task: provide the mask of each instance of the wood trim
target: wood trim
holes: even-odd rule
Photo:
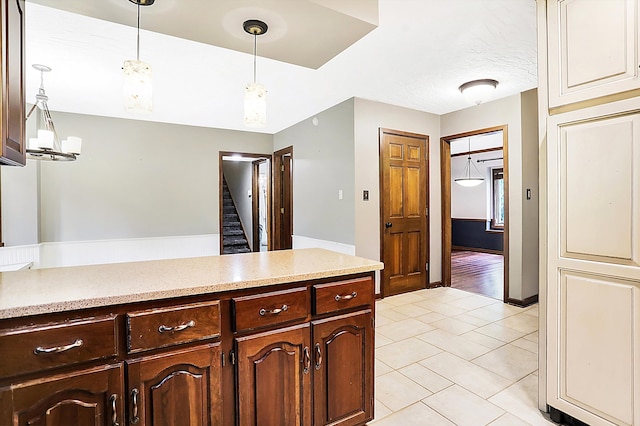
[[[526,307],[536,303],[538,303],[538,295],[534,295],[523,300],[511,298],[508,298],[508,303],[514,305],[522,307]]]
[[[271,212],[272,224],[271,228],[273,235],[271,239],[272,243],[272,249],[275,250],[283,249],[282,238],[282,217],[280,213],[281,209],[288,207],[288,213],[290,217],[289,224],[289,234],[293,235],[293,177],[290,182],[290,191],[291,193],[289,206],[283,206],[282,194],[283,190],[283,183],[281,177],[281,169],[283,165],[282,157],[290,153],[293,162],[293,145],[285,148],[278,150],[273,153],[273,170],[272,174],[273,198],[273,207]],[[291,174],[293,176],[293,163]]]
[[[218,188],[219,219],[219,251],[221,255],[223,252],[223,227],[224,223],[223,208],[223,157],[238,155],[244,157],[269,160],[270,164],[273,164],[273,159],[272,154],[249,153],[237,151],[219,151],[218,166],[219,187]],[[268,215],[271,205],[271,196],[269,192],[267,195],[267,203]],[[269,233],[269,249],[271,249],[271,233]],[[272,169],[269,167],[269,174],[272,174]],[[243,228],[244,230],[244,224],[242,224]]]
[[[503,251],[495,250],[480,248],[469,247],[457,246],[452,246],[452,251],[469,251],[482,253],[493,254],[504,255]]]
[[[451,226],[451,164],[450,141],[456,139],[500,131],[502,131],[503,137],[503,162],[505,193],[505,218],[503,251],[504,261],[504,292],[503,301],[508,304],[509,292],[509,188],[508,155],[508,125],[501,125],[452,135],[441,138],[441,199],[442,255],[442,282],[444,286],[451,286]]]
[[[497,147],[495,148],[488,148],[486,149],[469,151],[461,153],[453,154],[450,155],[451,158],[461,156],[466,156],[470,154],[474,154],[490,152],[503,150],[503,147]]]

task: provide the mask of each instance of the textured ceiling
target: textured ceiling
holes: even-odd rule
[[[536,87],[536,55],[535,2],[531,0],[380,0],[378,27],[318,68],[314,69],[260,57],[257,63],[258,80],[268,88],[268,126],[260,131],[275,133],[351,97],[359,97],[437,114],[442,114],[471,106],[456,88],[465,81],[492,77],[500,82],[494,97],[505,97]],[[249,54],[155,32],[141,31],[141,59],[152,63],[154,76],[154,111],[151,115],[133,116],[123,111],[121,95],[123,61],[135,58],[136,29],[132,27],[68,12],[27,1],[27,100],[34,98],[39,82],[39,74],[28,65],[41,62],[53,68],[45,83],[53,110],[247,131],[242,122],[243,88],[252,78],[253,57]],[[319,44],[331,37],[334,27],[330,26],[315,36]],[[210,0],[192,0],[202,5],[192,13],[204,13]],[[343,3],[336,0],[312,0],[327,7]],[[129,3],[129,0],[105,0],[99,4]],[[249,37],[245,51],[251,51],[253,40]],[[151,8],[162,7],[163,0],[158,0]],[[134,15],[129,25],[136,25]],[[355,4],[364,0],[351,0]]]

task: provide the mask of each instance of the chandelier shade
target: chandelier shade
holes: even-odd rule
[[[44,72],[51,72],[51,68],[45,65],[37,64],[33,64],[33,68],[41,72],[41,83],[36,97],[36,101],[29,111],[26,116],[27,121],[36,110],[37,112],[37,137],[33,138],[29,138],[26,150],[29,158],[39,160],[62,161],[74,161],[81,152],[82,139],[78,137],[70,136],[64,140],[60,141],[48,106],[48,98],[44,86]]]
[[[153,97],[152,68],[150,64],[140,60],[140,6],[149,6],[153,4],[153,1],[147,0],[129,0],[133,3],[137,5],[137,29],[136,60],[124,60],[123,71],[124,75],[123,94],[124,107],[127,112],[137,114],[147,114],[153,112]]]

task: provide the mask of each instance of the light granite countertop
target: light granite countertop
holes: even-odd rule
[[[55,312],[211,293],[250,288],[380,270],[384,266],[380,262],[321,249],[302,249],[218,256],[71,267],[40,269],[0,273],[0,319],[20,317]]]

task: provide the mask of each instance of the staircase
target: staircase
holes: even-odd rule
[[[232,197],[227,185],[225,178],[223,176],[223,245],[222,254],[245,253],[251,252],[249,245]]]

